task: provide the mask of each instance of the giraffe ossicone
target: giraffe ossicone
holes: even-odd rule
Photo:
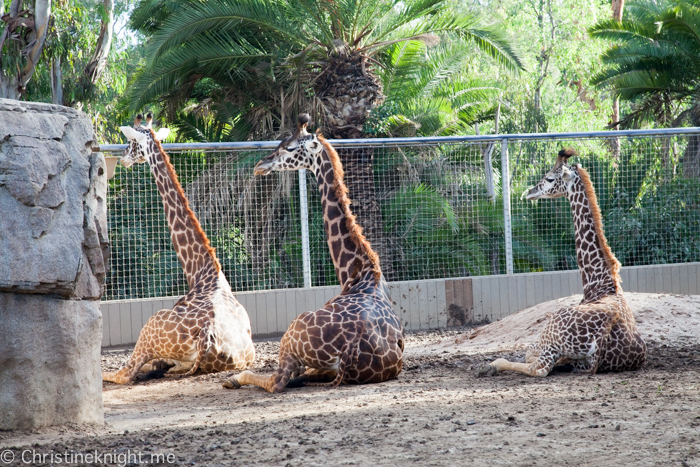
[[[604,234],[601,212],[588,172],[579,165],[572,166],[568,164],[568,159],[576,154],[571,150],[561,150],[554,166],[537,185],[528,192],[526,198],[530,200],[566,197],[570,203],[574,219],[577,262],[582,278],[584,295],[580,305],[559,310],[552,315],[539,338],[538,342],[529,346],[526,355],[526,363],[510,362],[502,358],[480,367],[479,376],[490,376],[502,371],[510,370],[533,376],[547,376],[555,365],[571,364],[576,371],[625,371],[638,369],[645,362],[647,349],[644,340],[637,331],[634,316],[623,294],[619,274],[620,264],[612,252]]]
[[[243,385],[252,384],[271,392],[281,392],[289,385],[327,385],[376,383],[394,378],[401,372],[404,345],[403,328],[392,307],[388,288],[381,273],[380,260],[365,238],[351,211],[341,163],[337,153],[321,135],[307,133],[309,115],[301,114],[296,133],[282,141],[274,152],[261,160],[255,167],[255,175],[266,175],[273,171],[311,169],[317,180],[322,202],[324,226],[331,255],[341,287],[341,294],[329,300],[322,309],[302,313],[292,322],[281,340],[278,371],[269,377],[244,371],[223,384],[227,388],[239,388]],[[306,371],[300,375],[302,366]]]
[[[220,265],[215,253],[190,206],[172,165],[159,141],[168,135],[168,129],[152,130],[152,116],[148,114],[147,125],[141,125],[142,118],[139,114],[133,127],[120,127],[128,140],[128,146],[121,159],[122,166],[128,167],[133,164],[148,162],[162,200],[174,247],[184,271],[190,290],[170,309],[161,310],[151,317],[143,328],[127,365],[116,372],[103,372],[103,380],[123,384],[132,382],[141,368],[151,360],[160,359],[173,360],[190,369],[184,375],[189,375],[199,371],[205,372],[226,371],[246,368],[254,361],[255,351],[251,337],[250,321],[247,312],[235,298]]]

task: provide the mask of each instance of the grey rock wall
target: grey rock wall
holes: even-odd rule
[[[0,360],[0,429],[30,429],[43,426],[70,423],[103,423],[102,388],[100,362],[101,339],[94,338],[101,335],[102,318],[98,301],[55,299],[45,295],[0,293],[0,334],[2,338]]]
[[[105,203],[106,183],[105,168],[104,157],[92,153],[93,135],[90,119],[78,111],[65,107],[0,99],[0,214],[0,291],[27,293],[49,293],[68,298],[98,300],[102,292],[102,285],[106,270],[104,258],[108,256],[108,244]]]
[[[106,215],[106,168],[103,155],[92,152],[94,138],[90,118],[81,112],[60,106],[0,99],[0,429],[26,429],[68,423],[99,423],[103,422],[100,353],[102,320],[100,303],[109,252]]]

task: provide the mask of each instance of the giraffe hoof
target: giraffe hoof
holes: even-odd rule
[[[243,386],[234,378],[236,377],[233,377],[223,383],[222,386],[227,389],[239,389]]]
[[[485,364],[483,365],[482,365],[478,372],[478,376],[480,377],[487,376],[493,376],[498,372],[496,368],[493,365],[489,364]]]

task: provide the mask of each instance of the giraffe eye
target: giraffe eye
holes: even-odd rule
[[[555,179],[553,178],[547,177],[546,180],[551,183],[555,181]]]
[[[289,152],[292,152],[295,148],[291,146],[289,146],[285,149]]]

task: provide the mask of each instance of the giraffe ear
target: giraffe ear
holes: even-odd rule
[[[167,138],[169,134],[170,130],[169,128],[160,128],[156,133],[156,139],[161,142]]]
[[[572,178],[572,174],[569,168],[565,166],[563,167],[562,168],[562,176],[563,180],[567,182],[571,180]]]
[[[145,134],[138,131],[131,127],[125,126],[121,126],[120,129],[125,136],[130,140],[135,140],[139,142],[143,141],[146,136]]]
[[[314,155],[318,153],[323,149],[322,145],[318,140],[317,136],[314,134],[312,134],[312,137],[304,143],[307,149],[310,153]]]

